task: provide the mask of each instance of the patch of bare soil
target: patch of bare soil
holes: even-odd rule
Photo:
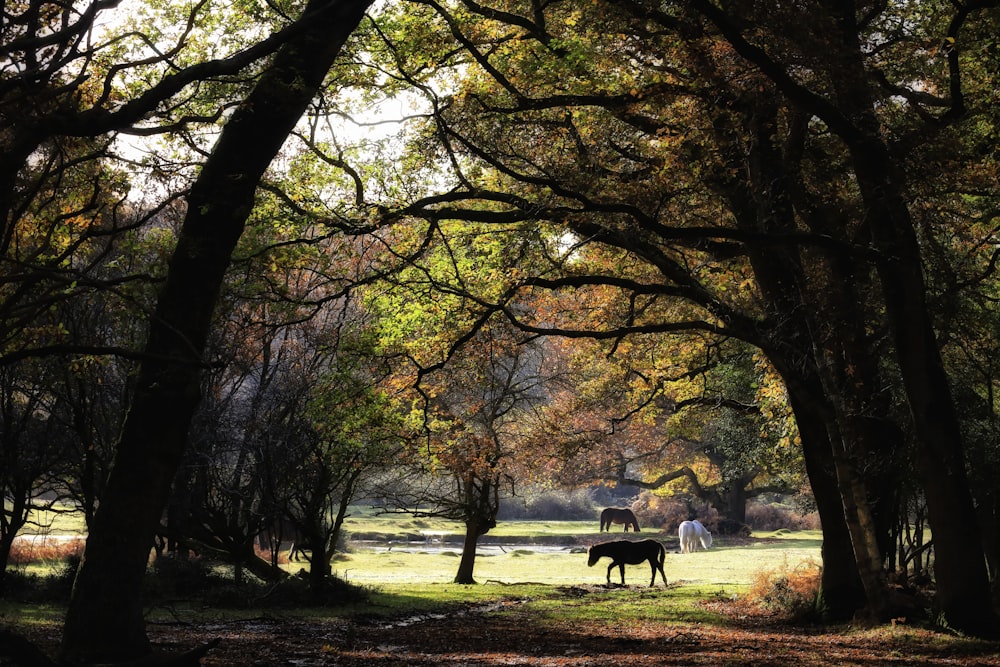
[[[264,618],[187,627],[181,626],[153,626],[150,633],[161,649],[179,652],[218,637],[221,643],[202,661],[206,665],[220,667],[255,665],[429,666],[526,665],[564,667],[624,667],[654,665],[719,666],[790,666],[976,665],[1000,667],[1000,643],[952,639],[929,631],[901,626],[874,631],[844,631],[791,625],[749,613],[737,604],[713,602],[713,611],[725,613],[730,623],[725,627],[713,625],[616,624],[540,621],[515,600],[484,608],[470,608],[452,613],[392,621],[365,619],[313,622]]]
[[[511,600],[487,606],[472,606],[446,613],[399,619],[365,618],[308,621],[276,617],[191,624],[152,624],[148,631],[159,653],[180,654],[214,640],[220,641],[201,662],[208,667],[341,665],[346,667],[523,665],[553,667],[635,667],[653,665],[714,666],[880,667],[890,665],[951,665],[1000,667],[1000,643],[959,639],[900,624],[893,627],[864,631],[794,625],[762,615],[739,602],[713,601],[704,604],[727,619],[724,625],[641,623],[603,623],[541,619],[521,601]],[[563,593],[577,603],[597,592],[574,586]],[[55,638],[35,636],[30,638],[52,656]]]

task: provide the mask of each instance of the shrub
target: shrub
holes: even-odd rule
[[[756,574],[747,594],[748,600],[766,611],[776,615],[794,618],[800,618],[812,612],[820,584],[820,566],[811,560],[804,561],[794,568],[789,567],[787,561],[778,569],[762,571]]]
[[[683,500],[677,498],[659,496],[647,490],[643,490],[632,503],[631,508],[635,514],[641,526],[646,526],[660,528],[669,532],[674,532],[680,523],[688,518],[689,511],[687,505]]]
[[[24,565],[36,562],[64,562],[72,558],[79,558],[83,552],[85,541],[83,537],[70,537],[39,535],[37,536],[25,536],[15,539],[10,550],[9,563],[13,565]]]
[[[630,507],[636,515],[641,526],[648,526],[658,528],[669,533],[676,533],[681,522],[690,519],[697,519],[709,529],[714,530],[719,518],[718,511],[711,507],[705,506],[700,511],[692,512],[692,505],[702,503],[693,503],[689,498],[681,497],[665,497],[659,496],[647,490],[643,490]]]
[[[773,531],[782,529],[795,530],[816,530],[820,528],[818,514],[814,512],[806,514],[801,514],[781,505],[771,504],[752,503],[747,506],[746,515],[746,523],[755,531]]]
[[[221,568],[220,563],[204,558],[179,559],[159,558],[154,563],[146,583],[146,599],[153,602],[168,603],[176,600],[197,601],[216,608],[246,609],[261,608],[289,608],[307,606],[338,606],[366,600],[370,590],[349,583],[334,575],[327,578],[318,590],[311,587],[304,569],[296,575],[284,577],[276,582],[263,582],[247,572],[244,581],[237,583],[230,575],[231,565]]]
[[[166,597],[187,597],[211,588],[219,583],[222,578],[214,574],[210,562],[200,558],[184,558],[162,557],[154,561],[150,578],[147,585],[150,596],[158,595]]]
[[[498,517],[501,520],[576,520],[597,519],[599,512],[588,493],[584,490],[563,491],[555,490],[548,490],[521,498],[508,498],[503,501]]]
[[[65,604],[69,599],[75,577],[80,561],[80,557],[71,555],[65,561],[49,568],[49,574],[44,575],[32,574],[14,569],[5,572],[3,590],[3,597],[33,603],[52,603]]]

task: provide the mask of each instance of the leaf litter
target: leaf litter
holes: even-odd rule
[[[446,613],[434,613],[389,620],[366,617],[351,619],[309,620],[276,618],[215,623],[202,626],[157,626],[150,629],[153,641],[183,650],[222,636],[220,644],[202,661],[205,666],[334,665],[353,667],[530,665],[540,667],[635,667],[653,665],[782,667],[792,665],[806,667],[908,665],[951,665],[1000,667],[1000,643],[957,638],[900,623],[873,629],[801,625],[750,610],[737,601],[716,600],[704,603],[726,620],[718,624],[645,622],[632,619],[624,623],[543,618],[522,600],[514,599],[487,605],[473,605]],[[585,593],[575,588],[564,593],[578,602]]]
[[[630,619],[626,622],[567,619],[541,614],[524,600],[512,599],[485,605],[470,605],[446,612],[391,618],[360,616],[351,618],[307,619],[276,616],[194,623],[154,623],[147,628],[158,652],[180,653],[219,638],[220,642],[201,662],[207,667],[307,667],[333,665],[348,667],[485,667],[489,665],[527,665],[537,667],[572,667],[709,666],[800,667],[953,666],[1000,667],[1000,643],[954,637],[899,622],[873,629],[796,624],[770,614],[756,612],[738,600],[713,600],[702,603],[725,620],[717,623],[679,623]],[[585,603],[590,592],[583,586],[561,590],[566,602]],[[51,655],[58,638],[33,636]]]

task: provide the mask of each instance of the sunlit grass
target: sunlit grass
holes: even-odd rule
[[[418,583],[447,583],[453,581],[459,565],[461,548],[457,544],[454,549],[447,547],[440,551],[378,551],[368,548],[357,548],[337,560],[334,565],[335,572],[347,581],[361,585],[406,585]],[[503,584],[526,583],[565,584],[579,583],[587,575],[586,556],[578,549],[567,548],[552,552],[542,552],[528,548],[508,549],[486,546],[481,548],[476,560],[474,575],[478,582],[494,581]]]
[[[670,584],[726,587],[749,586],[758,572],[790,564],[819,560],[820,538],[818,534],[797,533],[780,536],[777,541],[730,545],[721,540],[711,550],[685,554],[667,550],[665,571]],[[515,548],[483,545],[476,560],[475,579],[481,583],[492,581],[504,584],[537,583],[553,585],[602,584],[606,581],[608,560],[604,559],[591,568],[587,566],[585,548],[581,546],[546,549],[526,545]],[[335,563],[334,568],[340,576],[353,583],[380,586],[422,583],[446,583],[453,580],[459,564],[460,545],[449,545],[442,551],[429,549],[411,552],[396,548],[387,552],[364,547],[355,547]],[[626,585],[648,585],[650,571],[647,564],[626,567]],[[617,567],[612,574],[612,583],[620,582]],[[650,533],[655,539],[664,537]]]
[[[633,623],[721,623],[721,617],[705,609],[699,602],[719,595],[719,591],[695,586],[667,587],[658,586],[653,588],[618,588],[598,589],[590,588],[576,596],[562,594],[532,601],[531,606],[533,616],[540,622],[546,621],[564,623],[585,622],[612,623],[622,625]]]
[[[820,531],[779,531],[754,534],[759,539],[746,544],[730,544],[722,537],[711,550],[688,555],[676,553],[676,536],[647,529],[640,534],[600,533],[597,519],[590,521],[503,521],[481,542],[474,575],[477,581],[505,584],[538,583],[550,585],[603,584],[606,579],[607,559],[589,569],[586,564],[585,545],[600,540],[651,538],[662,540],[668,547],[665,569],[670,584],[730,586],[748,586],[759,571],[819,559]],[[349,543],[348,551],[332,565],[339,576],[360,586],[386,587],[451,583],[457,571],[462,543],[454,538],[463,534],[464,528],[460,522],[381,512],[375,507],[354,506],[344,524],[347,535],[379,540],[382,545],[390,542],[391,550],[374,549],[366,542]],[[79,533],[83,528],[81,516],[61,512],[46,512],[32,518],[50,533]],[[626,584],[637,585],[648,583],[649,570],[647,565],[626,567]],[[43,559],[29,568],[52,568],[52,564]],[[285,567],[297,573],[305,564],[292,562]],[[513,543],[516,547],[494,544],[498,540]],[[612,581],[619,582],[617,570]]]
[[[359,512],[352,509],[351,515],[344,520],[344,529],[349,535],[360,536],[380,535],[399,540],[406,538],[414,539],[437,538],[444,536],[464,536],[465,528],[461,522],[435,518],[417,518],[402,514],[375,515],[368,512]],[[487,534],[491,540],[498,537],[541,538],[559,536],[595,535],[599,533],[599,521],[539,521],[521,520],[517,521],[501,522]]]
[[[76,511],[70,506],[64,505],[56,505],[52,510],[36,511],[29,514],[29,521],[22,531],[22,534],[30,535],[37,534],[83,534],[86,530],[86,525],[82,512]]]

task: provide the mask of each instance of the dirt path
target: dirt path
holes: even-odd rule
[[[216,622],[151,624],[147,629],[158,651],[177,655],[214,640],[220,641],[202,662],[207,667],[302,667],[336,665],[348,667],[389,667],[529,665],[539,667],[739,666],[768,667],[878,667],[891,665],[1000,667],[1000,643],[964,640],[900,624],[871,630],[850,630],[791,625],[756,613],[739,602],[715,601],[704,604],[727,621],[720,624],[641,622],[613,623],[546,617],[537,607],[520,600],[509,600],[489,605],[471,606],[445,613],[391,620],[379,617],[321,620],[292,619],[277,613],[250,620],[223,620]],[[575,587],[564,592],[566,604],[588,605],[587,600],[604,587]],[[38,628],[28,636],[50,655],[54,655],[58,638]]]
[[[902,626],[869,631],[835,633],[822,629],[788,626],[764,619],[733,616],[733,626],[640,624],[625,626],[578,622],[540,621],[520,603],[512,600],[489,609],[468,609],[461,612],[387,623],[383,619],[316,622],[274,619],[220,623],[195,627],[153,626],[150,633],[162,649],[182,650],[217,637],[223,640],[203,662],[216,667],[246,665],[441,666],[520,665],[574,667],[625,667],[654,665],[719,666],[787,666],[978,665],[1000,667],[1000,644],[959,640],[942,641],[942,635]]]

